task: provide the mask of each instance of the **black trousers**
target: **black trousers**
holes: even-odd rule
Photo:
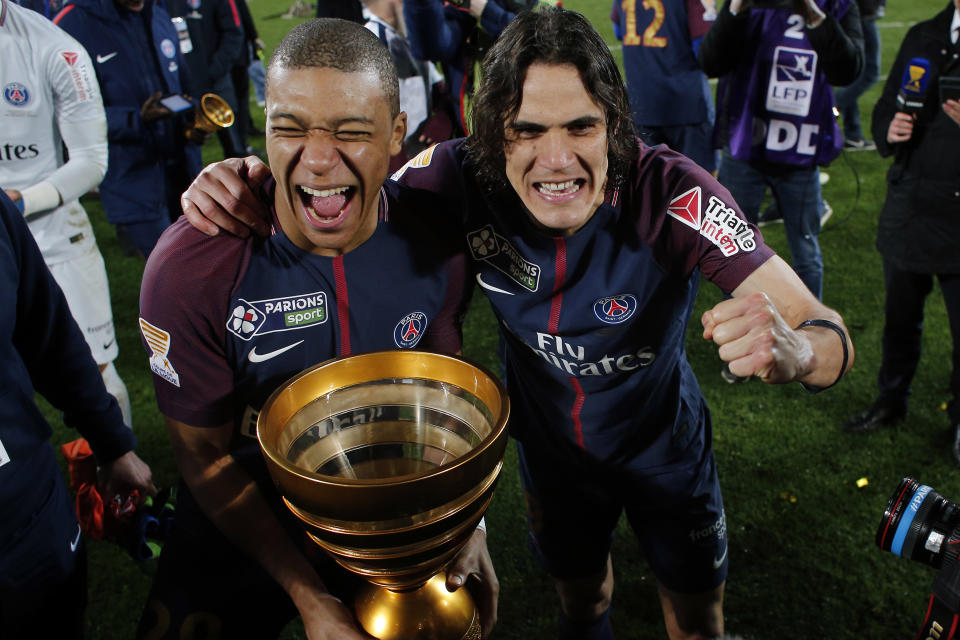
[[[951,355],[952,368],[950,382],[952,398],[948,406],[948,414],[952,425],[960,422],[960,331],[960,274],[932,274],[911,272],[900,269],[887,260],[883,260],[886,291],[885,318],[882,347],[882,363],[878,378],[878,384],[881,403],[892,408],[906,410],[910,387],[920,359],[921,351],[921,339],[924,316],[924,304],[933,287],[934,277],[939,281],[948,315],[953,345]]]

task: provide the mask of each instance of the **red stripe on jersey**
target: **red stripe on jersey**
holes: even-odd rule
[[[67,5],[54,17],[53,22],[54,24],[58,24],[61,19],[76,7],[74,4]]]
[[[566,250],[564,238],[559,237],[555,239],[556,251],[555,276],[548,328],[549,333],[556,334],[558,330],[560,312],[562,304],[562,294],[561,289],[565,283],[566,265]]]
[[[229,2],[232,12],[235,23],[235,26],[240,27],[241,25],[241,21],[234,0],[229,0]]]
[[[7,12],[7,8],[5,0],[0,0],[0,26],[4,26],[3,25],[5,21]]]
[[[570,378],[570,382],[576,394],[570,415],[573,422],[575,440],[578,446],[585,450],[582,424],[580,416],[585,400],[585,395],[580,384],[576,378]]]
[[[336,292],[337,309],[341,335],[340,340],[340,356],[346,356],[351,354],[349,323],[349,304],[347,287],[343,262],[343,255],[334,257],[333,262]]]

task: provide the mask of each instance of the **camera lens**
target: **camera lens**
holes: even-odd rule
[[[876,542],[879,547],[896,555],[927,564],[938,569],[942,560],[944,543],[960,519],[960,511],[957,504],[943,497],[927,485],[923,485],[911,478],[904,478],[889,500],[876,535]]]

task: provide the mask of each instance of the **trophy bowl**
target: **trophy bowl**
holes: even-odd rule
[[[442,570],[468,541],[492,498],[507,442],[508,397],[502,383],[488,371],[459,357],[410,350],[377,352],[334,359],[305,370],[282,385],[268,398],[257,419],[257,436],[269,470],[288,508],[300,521],[310,538],[345,568],[365,578],[370,586],[356,596],[354,609],[364,630],[382,640],[457,640],[480,637],[477,610],[466,588],[447,593]]]

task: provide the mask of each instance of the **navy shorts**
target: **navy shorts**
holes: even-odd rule
[[[665,587],[680,593],[700,593],[714,589],[725,581],[728,566],[726,526],[721,495],[712,448],[697,451],[694,459],[644,472],[607,465],[590,464],[588,469],[581,461],[559,460],[518,442],[519,466],[527,504],[531,548],[546,570],[556,579],[569,580],[596,574],[604,569],[617,522],[624,511],[654,573]]]

